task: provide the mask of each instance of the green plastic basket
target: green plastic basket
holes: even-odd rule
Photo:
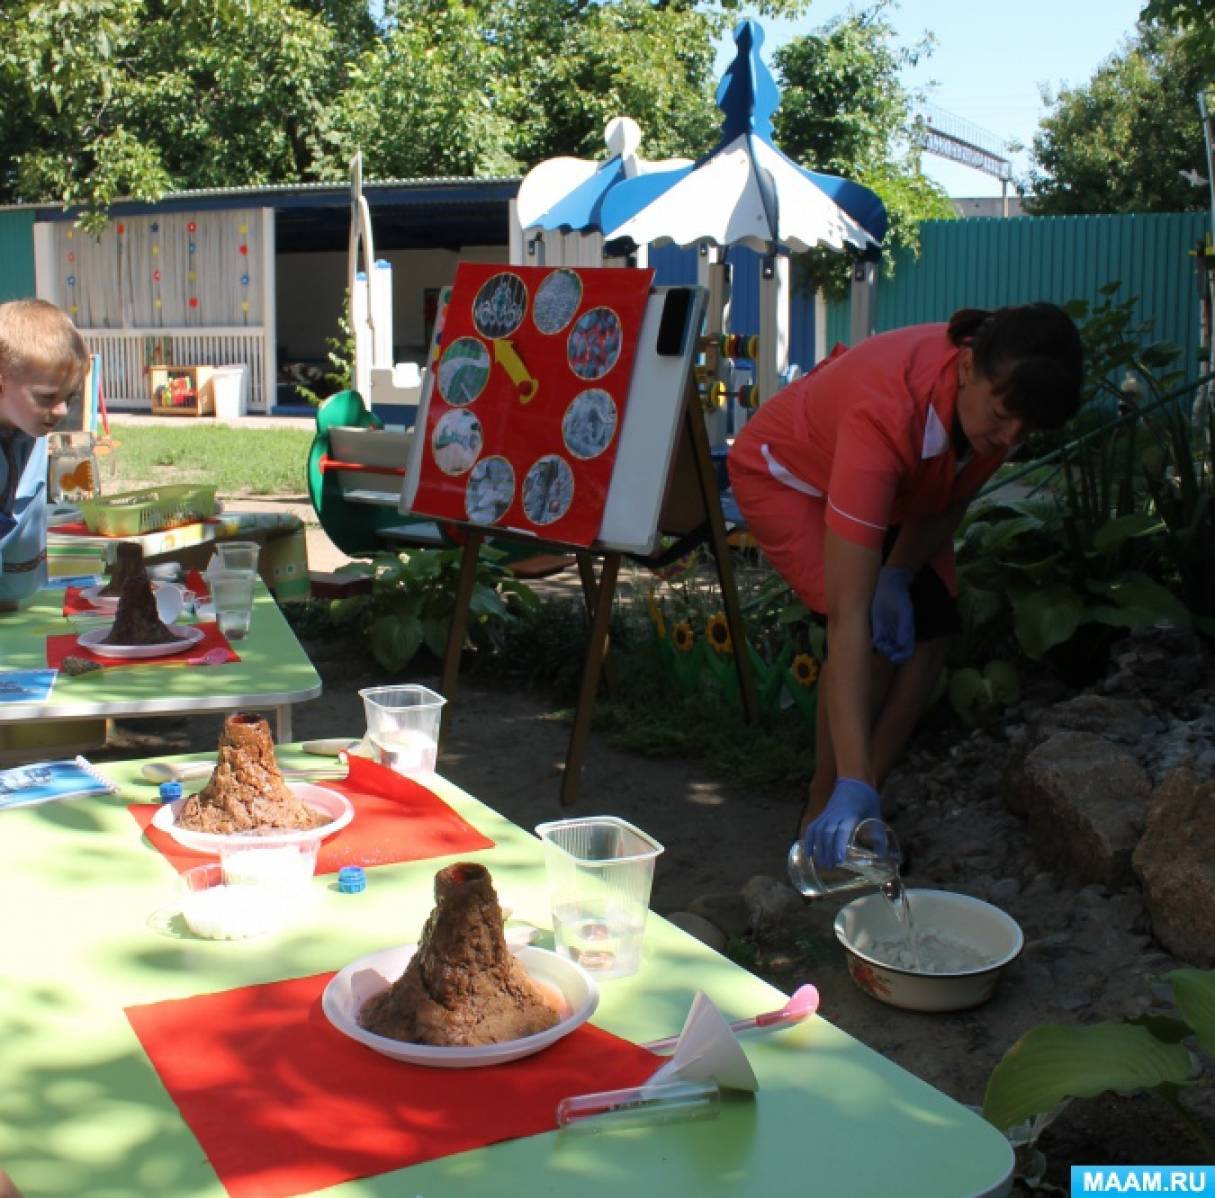
[[[78,505],[89,532],[110,536],[129,536],[158,531],[210,518],[216,513],[215,486],[187,485],[167,485],[81,501]]]

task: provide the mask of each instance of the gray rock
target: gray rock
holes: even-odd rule
[[[1179,770],[1169,774],[1151,796],[1144,834],[1134,853],[1134,867],[1142,882],[1144,899],[1156,939],[1173,954],[1200,967],[1215,967],[1215,782],[1203,780],[1189,770]]]
[[[669,922],[682,929],[715,951],[724,952],[728,939],[725,933],[713,923],[704,917],[689,911],[679,911],[666,916]]]
[[[804,899],[788,884],[764,875],[755,875],[743,886],[742,895],[749,913],[749,929],[761,935],[770,933],[784,926],[792,915],[804,907]]]
[[[747,903],[741,894],[737,892],[701,895],[688,903],[687,910],[691,913],[701,916],[720,929],[728,938],[741,937],[750,929],[750,915]]]
[[[1107,740],[1084,732],[1064,732],[1054,735],[1027,755],[1008,793],[1013,806],[1028,816],[1030,834],[1040,859],[1073,882],[1098,883],[1115,890],[1134,882],[1130,858],[1142,829],[1150,781],[1133,757]]]
[[[1085,732],[1104,737],[1109,740],[1133,743],[1144,733],[1147,714],[1144,705],[1134,700],[1108,697],[1089,693],[1085,693],[1052,706],[1035,721],[1039,741],[1059,732]]]

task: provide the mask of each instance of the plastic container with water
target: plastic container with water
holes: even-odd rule
[[[556,951],[581,966],[598,979],[633,975],[639,967],[656,859],[664,847],[643,831],[615,816],[598,816],[542,823],[535,828],[543,844]]]
[[[415,684],[403,684],[361,689],[358,693],[364,702],[367,733],[377,761],[404,776],[424,778],[434,773],[436,767],[441,716],[445,698],[427,687]]]

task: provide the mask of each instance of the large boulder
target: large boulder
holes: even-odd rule
[[[1077,885],[1099,884],[1115,890],[1134,882],[1131,857],[1143,828],[1151,782],[1135,758],[1105,738],[1083,732],[1059,732],[1028,753],[1009,779],[1005,791],[1011,809],[1026,816],[1037,856],[1053,870]]]
[[[1215,967],[1215,784],[1184,768],[1171,771],[1150,796],[1144,833],[1132,857],[1135,870],[1141,879],[1145,902],[1156,939],[1173,954],[1200,967]]]

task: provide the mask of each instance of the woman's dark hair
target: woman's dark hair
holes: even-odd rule
[[[948,337],[954,345],[971,347],[977,371],[990,381],[1007,410],[1021,417],[1030,429],[1057,429],[1079,409],[1084,366],[1081,338],[1073,320],[1059,306],[1044,301],[990,311],[969,308],[956,311],[949,320]]]

